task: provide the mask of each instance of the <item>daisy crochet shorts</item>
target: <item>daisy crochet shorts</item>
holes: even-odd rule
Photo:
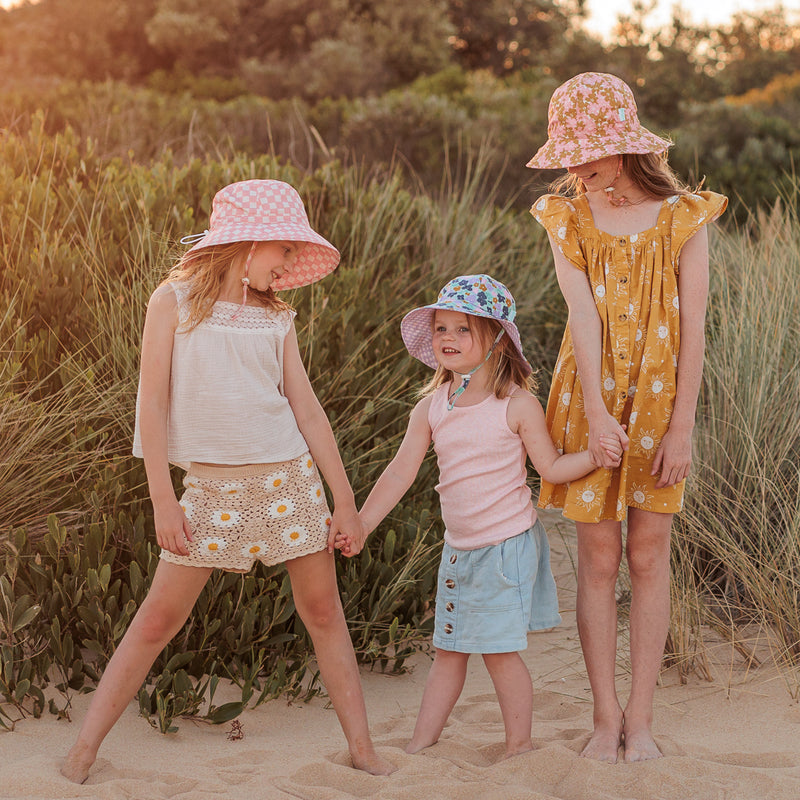
[[[309,453],[283,463],[217,467],[191,463],[183,480],[185,491],[179,501],[191,528],[194,541],[186,543],[190,554],[184,557],[162,549],[159,557],[170,563],[200,567],[210,567],[239,572],[250,571],[256,559],[269,566],[326,549],[331,517],[320,476]]]

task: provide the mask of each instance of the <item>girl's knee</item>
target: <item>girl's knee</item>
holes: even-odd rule
[[[185,617],[179,617],[170,609],[154,605],[150,606],[143,605],[131,626],[131,632],[146,645],[167,644],[177,633],[185,622]]]
[[[319,594],[311,597],[304,597],[300,603],[295,599],[297,612],[305,626],[310,630],[330,629],[339,625],[344,621],[344,615],[338,595],[332,596]]]
[[[661,547],[629,548],[627,555],[628,568],[632,579],[650,579],[669,571],[669,551],[664,552]]]

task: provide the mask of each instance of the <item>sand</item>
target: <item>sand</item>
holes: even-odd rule
[[[84,695],[74,697],[71,723],[51,716],[19,722],[14,732],[0,734],[0,797],[45,800],[62,798],[202,800],[206,798],[340,800],[383,797],[387,800],[488,800],[800,800],[800,705],[795,698],[798,678],[768,661],[754,669],[725,641],[712,648],[713,681],[693,676],[682,686],[675,668],[664,672],[655,697],[655,737],[666,757],[637,765],[605,765],[578,757],[592,727],[590,698],[576,631],[574,608],[574,531],[555,515],[546,515],[564,622],[558,629],[531,635],[524,657],[532,674],[535,693],[533,735],[535,751],[503,761],[503,725],[492,686],[480,657],[472,657],[464,692],[439,743],[414,757],[401,750],[411,734],[430,659],[422,652],[411,661],[411,671],[397,676],[364,671],[363,682],[373,733],[380,752],[399,767],[390,777],[374,777],[353,770],[334,713],[322,697],[305,704],[276,700],[241,715],[242,739],[230,739],[231,724],[215,726],[179,719],[179,732],[165,736],[150,728],[133,702],[106,740],[86,784],[78,786],[63,779],[57,770],[75,735],[90,698]],[[623,699],[630,681],[623,649],[618,660],[618,686]]]

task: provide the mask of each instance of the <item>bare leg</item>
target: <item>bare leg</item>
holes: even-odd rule
[[[531,739],[532,713],[532,705],[533,695],[530,674],[518,651],[508,653],[484,654],[483,658],[493,682],[503,716],[506,738],[506,758],[532,750],[533,746]]]
[[[615,677],[617,629],[617,615],[615,589],[622,551],[620,522],[610,520],[597,523],[577,523],[578,547],[577,624],[594,703],[593,718],[594,731],[581,756],[612,763],[617,761],[622,729],[622,709],[616,694]]]
[[[322,678],[346,738],[354,766],[371,774],[388,775],[397,768],[376,753],[370,735],[358,666],[343,611],[337,585],[333,555],[323,551],[285,562],[291,580],[295,606],[313,641],[316,656]]]
[[[628,517],[627,556],[631,579],[632,597],[630,620],[630,642],[632,677],[631,692],[624,713],[625,762],[633,762],[657,758],[662,755],[651,735],[653,698],[662,660],[669,623],[670,603],[670,533],[673,515],[657,513],[631,508]]]
[[[212,570],[173,564],[159,560],[151,588],[108,664],[94,694],[76,741],[66,758],[61,770],[64,776],[77,783],[85,781],[102,742],[142,684],[156,657],[183,625]]]
[[[413,754],[437,742],[449,716],[463,688],[469,654],[437,649],[425,686],[418,716],[412,738],[406,748],[406,752]]]

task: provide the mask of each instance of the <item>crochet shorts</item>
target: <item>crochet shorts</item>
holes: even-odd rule
[[[209,567],[238,572],[248,572],[257,560],[269,566],[326,549],[331,516],[318,470],[310,455],[306,455],[281,463],[222,467],[191,464],[183,480],[185,489],[180,503],[192,531],[194,542],[187,542],[189,556],[183,556],[161,549],[160,558],[171,563],[199,567]]]

